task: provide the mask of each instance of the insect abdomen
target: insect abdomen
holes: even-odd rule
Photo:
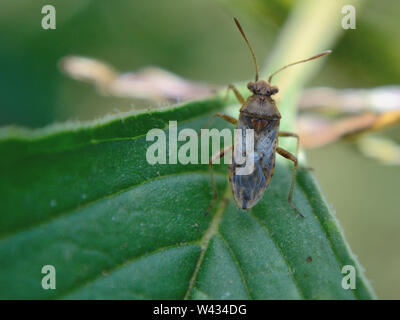
[[[242,129],[242,150],[246,150],[246,141],[245,137],[246,133],[245,129],[254,129],[254,168],[253,172],[247,175],[239,175],[235,173],[240,166],[233,159],[232,164],[229,168],[229,176],[231,183],[233,193],[238,207],[242,209],[250,209],[257,203],[268,186],[274,171],[277,136],[279,129],[279,120],[271,120],[247,116],[241,114],[239,118],[238,129]]]

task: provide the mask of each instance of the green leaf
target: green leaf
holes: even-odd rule
[[[150,165],[146,160],[146,150],[153,142],[146,141],[146,133],[152,128],[162,128],[168,134],[169,121],[178,121],[178,128],[203,128],[214,112],[223,110],[232,114],[232,110],[218,96],[208,100],[191,102],[168,109],[139,114],[130,113],[84,124],[63,124],[36,131],[15,128],[3,129],[0,133],[0,260],[2,271],[0,278],[0,298],[71,299],[290,299],[371,299],[374,294],[344,239],[337,222],[327,206],[312,176],[306,171],[299,171],[293,200],[306,218],[299,218],[287,203],[292,168],[279,157],[272,182],[258,205],[248,212],[237,210],[228,183],[226,165],[215,166],[219,200],[213,211],[208,216],[203,215],[213,198],[207,165]],[[331,43],[339,31],[336,25],[342,1],[335,2],[334,8],[319,10],[327,4],[314,0],[298,6],[284,31],[268,69],[276,68],[294,52],[305,53]],[[279,102],[283,128],[290,131],[295,115],[295,100],[304,84],[318,64],[311,65],[306,74],[296,71],[286,78],[279,76],[279,86],[284,89]],[[41,285],[43,265],[53,265],[56,270],[56,290],[44,290]],[[347,264],[356,268],[356,290],[342,289],[342,268]],[[228,126],[222,121],[215,121],[214,127],[221,129]],[[319,30],[312,21],[325,24]],[[309,34],[312,41],[302,41]]]
[[[1,155],[0,210],[0,252],[2,271],[0,275],[0,298],[104,298],[163,299],[202,298],[228,299],[337,298],[343,299],[370,298],[371,295],[357,263],[350,253],[311,176],[305,172],[299,172],[294,200],[306,217],[302,219],[295,214],[286,201],[292,170],[279,160],[275,175],[261,202],[250,212],[239,211],[233,202],[226,175],[226,166],[217,166],[217,180],[220,197],[217,207],[210,215],[203,216],[212,198],[208,165],[149,165],[146,161],[146,149],[153,141],[146,142],[145,132],[157,126],[167,131],[168,120],[179,120],[180,127],[202,128],[215,110],[222,108],[222,102],[217,98],[200,102],[194,102],[163,111],[107,119],[101,122],[77,126],[64,125],[42,131],[4,133],[0,145]],[[357,268],[357,290],[343,290],[341,268],[349,263]],[[56,290],[41,289],[41,270],[44,265],[53,265],[56,269]],[[221,121],[216,121],[216,127],[221,128],[227,126]],[[231,199],[227,203],[222,195]]]

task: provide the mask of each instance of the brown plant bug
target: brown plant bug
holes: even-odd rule
[[[242,142],[242,148],[246,137],[246,129],[252,129],[254,133],[254,169],[251,174],[243,175],[239,175],[235,173],[240,166],[235,162],[235,157],[233,157],[232,163],[229,167],[229,180],[237,206],[241,209],[248,210],[257,204],[269,184],[274,172],[275,164],[275,154],[277,153],[294,163],[292,178],[288,199],[288,202],[297,214],[304,217],[300,211],[295,206],[292,201],[298,163],[297,158],[299,147],[299,136],[295,133],[279,131],[280,121],[281,115],[274,101],[271,96],[278,92],[278,88],[271,85],[271,80],[274,75],[290,66],[319,58],[331,53],[330,49],[315,56],[286,65],[271,74],[267,81],[259,79],[257,61],[253,50],[237,19],[234,18],[235,23],[250,50],[253,60],[255,68],[255,81],[248,83],[247,87],[253,94],[245,100],[236,87],[230,84],[227,90],[231,89],[242,106],[238,120],[230,116],[224,114],[218,113],[212,118],[219,117],[235,125],[241,130]],[[217,199],[217,192],[213,175],[212,165],[215,160],[222,157],[227,152],[231,149],[235,150],[238,146],[235,141],[235,145],[223,149],[217,154],[212,156],[209,163],[212,187],[213,187],[214,197],[207,211],[211,209]],[[278,137],[292,137],[297,139],[296,156],[284,149],[277,146]]]

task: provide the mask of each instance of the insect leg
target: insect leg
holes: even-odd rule
[[[292,154],[284,149],[277,147],[276,152],[287,159],[292,161],[294,163],[294,167],[292,175],[292,180],[290,188],[289,196],[288,197],[288,201],[290,205],[295,211],[297,213],[302,217],[304,217],[296,207],[293,203],[292,200],[296,176],[297,166],[298,164],[297,157]]]
[[[227,99],[229,91],[230,88],[234,93],[236,97],[242,106],[243,105],[244,105],[246,101],[245,101],[244,97],[243,97],[235,86],[231,84],[229,84],[227,89],[225,99]]]
[[[223,113],[218,113],[214,115],[213,116],[207,123],[205,129],[209,127],[216,117],[219,117],[225,120],[226,121],[231,123],[235,125],[237,124],[238,120],[228,115],[222,114]],[[238,90],[237,89],[237,88],[230,84],[227,89],[227,93],[225,98],[226,100],[229,90],[229,89],[233,90],[237,98],[243,106],[244,103],[245,105],[245,100]],[[201,135],[201,134],[202,133],[198,134]]]
[[[219,117],[225,120],[226,121],[231,123],[235,125],[237,124],[238,120],[228,115],[222,114],[223,113],[218,113],[214,115],[214,119],[215,117]]]
[[[236,119],[232,117],[221,113],[216,113],[207,123],[206,128],[210,127],[209,126],[215,118],[215,117],[219,117],[235,125],[237,124],[237,119]],[[224,99],[226,99],[228,95],[230,89],[234,92],[237,98],[242,105],[245,104],[245,100],[236,87],[231,84],[227,87],[226,95]]]
[[[212,209],[216,202],[218,198],[217,188],[216,188],[213,171],[213,162],[218,159],[222,158],[228,151],[232,149],[232,145],[222,149],[217,153],[213,155],[212,156],[209,160],[209,166],[211,181],[213,192],[213,199],[210,204],[205,213],[206,216],[211,209]]]
[[[298,134],[290,132],[282,131],[281,130],[278,134],[279,137],[291,137],[296,138],[297,142],[296,147],[296,153],[295,155],[297,159],[298,157],[300,143],[300,139],[298,135]],[[307,167],[299,166],[299,169],[310,170],[308,171],[313,171],[313,168]]]
[[[296,159],[298,156],[300,140],[299,142],[299,136],[295,133],[283,131],[280,131],[278,134],[279,137],[291,137],[296,138],[297,142],[296,149],[296,155],[295,153]]]
[[[230,116],[221,113],[217,113],[213,115],[207,123],[204,129],[208,129],[208,128],[217,116],[235,125],[237,124],[238,120]],[[200,133],[198,131],[198,136],[201,136],[201,130]]]
[[[227,115],[220,113],[216,113],[216,114],[212,116],[212,117],[207,123],[206,128],[208,128],[212,122],[217,117],[219,117],[223,119],[228,122],[232,123],[232,124],[236,125],[238,120],[228,115]]]

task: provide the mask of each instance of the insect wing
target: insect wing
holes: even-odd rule
[[[266,126],[261,130],[254,130],[254,153],[253,151],[254,168],[250,174],[238,174],[238,171],[244,166],[236,161],[237,157],[234,156],[229,172],[232,189],[238,207],[244,209],[249,209],[257,203],[266,189],[272,177],[275,164],[275,155],[277,135],[279,126],[279,122],[275,120],[266,120]],[[254,129],[250,117],[242,116],[239,119],[238,128],[242,138],[235,141],[234,149],[239,148],[240,152],[246,150],[246,129]]]

